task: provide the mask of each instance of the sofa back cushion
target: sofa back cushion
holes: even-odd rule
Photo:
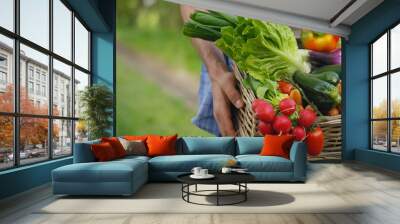
[[[94,162],[97,160],[96,159],[91,149],[91,145],[94,144],[98,144],[102,141],[98,140],[94,140],[92,141],[83,142],[79,143],[75,143],[74,147],[73,160],[74,163],[79,163]]]
[[[264,138],[262,137],[237,137],[236,140],[236,155],[254,154],[258,154],[262,151],[261,150],[263,147]]]
[[[233,137],[183,137],[179,139],[177,146],[177,153],[180,154],[194,155],[199,154],[219,154],[234,155],[235,151],[235,143]]]

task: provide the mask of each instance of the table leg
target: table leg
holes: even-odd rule
[[[197,192],[198,191],[197,184],[195,184],[195,192]]]
[[[217,206],[219,206],[219,184],[217,184]]]
[[[245,183],[245,201],[247,201],[247,194],[248,190],[247,187],[247,183]]]

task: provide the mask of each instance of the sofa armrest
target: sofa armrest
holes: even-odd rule
[[[305,181],[306,179],[307,165],[307,148],[305,143],[301,142],[295,141],[292,145],[290,152],[290,159],[293,163],[294,169],[293,174],[294,172],[294,180],[297,181]]]
[[[76,143],[74,144],[73,163],[78,163],[95,162],[96,160],[91,150],[91,145],[96,143],[92,141],[93,142]]]

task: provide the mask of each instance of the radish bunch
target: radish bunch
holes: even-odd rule
[[[306,130],[311,128],[315,122],[317,117],[315,112],[309,109],[303,109],[299,111],[298,110],[296,103],[292,98],[286,98],[281,100],[276,109],[271,104],[264,100],[260,99],[254,100],[252,104],[252,108],[258,121],[257,127],[259,132],[264,135],[271,135],[275,134],[279,135],[286,134],[292,134],[297,141],[302,141],[306,138],[307,134]]]

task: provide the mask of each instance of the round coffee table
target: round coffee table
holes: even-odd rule
[[[189,203],[201,205],[215,205],[219,206],[228,205],[232,205],[244,202],[247,200],[247,194],[249,190],[246,184],[255,180],[255,178],[253,175],[246,173],[235,173],[223,174],[221,173],[213,174],[215,177],[211,179],[194,179],[190,177],[191,173],[188,174],[183,174],[178,176],[176,179],[182,183],[182,199]],[[191,196],[216,197],[216,204],[206,204],[194,202],[190,200]],[[240,199],[236,201],[228,203],[221,203],[221,197],[232,197],[234,196],[240,196]],[[217,189],[213,190],[198,190],[197,185],[215,185]],[[228,190],[220,189],[220,185],[234,185],[238,186],[237,190]],[[195,190],[193,191],[190,190],[190,186],[195,186]],[[206,194],[206,193],[214,192],[216,194]]]

